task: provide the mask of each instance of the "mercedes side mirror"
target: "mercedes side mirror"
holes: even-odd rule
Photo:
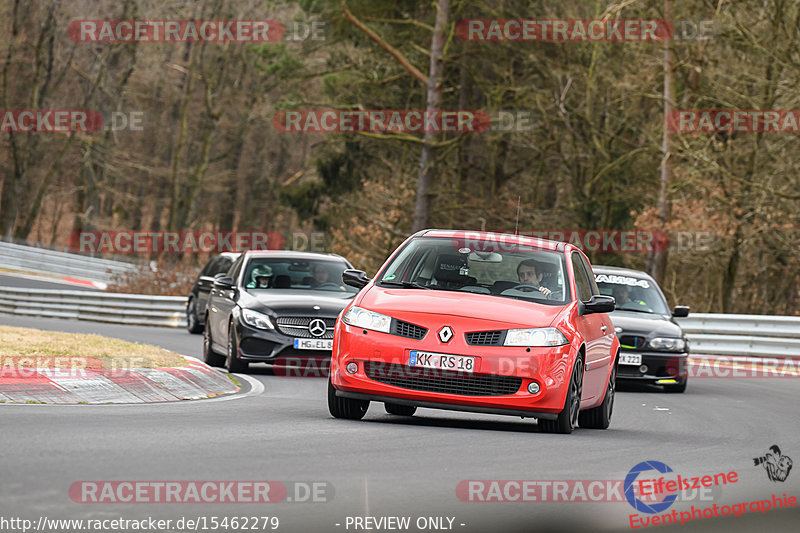
[[[233,278],[229,277],[218,277],[220,278],[215,278],[214,285],[215,288],[223,290],[228,290],[233,288],[234,282]]]

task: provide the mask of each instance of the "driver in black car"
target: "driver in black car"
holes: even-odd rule
[[[324,284],[329,282],[330,278],[330,273],[324,266],[318,263],[313,265],[312,270],[312,274],[313,280],[311,284],[313,288],[314,287]]]
[[[543,277],[543,273],[537,262],[532,259],[528,259],[519,263],[517,269],[517,273],[521,284],[529,285],[537,289],[546,296],[550,296],[553,292],[548,288],[541,285],[541,281]]]
[[[615,285],[613,289],[613,296],[614,296],[617,308],[622,309],[624,305],[630,310],[640,309],[645,310],[649,308],[646,302],[631,296],[630,290],[628,287],[621,285]]]

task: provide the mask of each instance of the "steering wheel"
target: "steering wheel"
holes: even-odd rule
[[[320,289],[325,288],[327,287],[330,288],[341,289],[340,285],[334,282],[326,282],[312,288],[316,289]]]
[[[506,290],[506,291],[511,290],[518,290],[524,292],[531,292],[535,291],[539,292],[539,291],[538,287],[532,285],[526,284],[519,284],[515,286],[507,289]]]

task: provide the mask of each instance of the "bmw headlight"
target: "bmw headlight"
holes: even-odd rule
[[[242,309],[241,316],[243,321],[247,324],[258,329],[273,330],[274,328],[270,319],[267,315],[250,309]]]
[[[649,341],[649,346],[654,350],[660,351],[679,352],[684,350],[686,343],[682,338],[655,338]]]
[[[550,327],[546,328],[516,329],[508,330],[504,345],[509,346],[546,347],[565,345],[569,343],[566,337],[556,328]]]
[[[390,333],[391,317],[370,311],[353,305],[345,314],[342,319],[345,323],[360,328],[373,330],[386,333]]]

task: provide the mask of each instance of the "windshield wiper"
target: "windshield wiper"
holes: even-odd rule
[[[424,286],[419,284],[415,282],[408,281],[402,280],[404,281],[380,281],[381,284],[404,287],[405,288],[414,288],[418,289],[431,290],[431,287]]]
[[[638,309],[626,308],[617,308],[614,310],[619,311],[626,311],[638,313],[653,314],[658,314],[651,311],[642,310]]]

